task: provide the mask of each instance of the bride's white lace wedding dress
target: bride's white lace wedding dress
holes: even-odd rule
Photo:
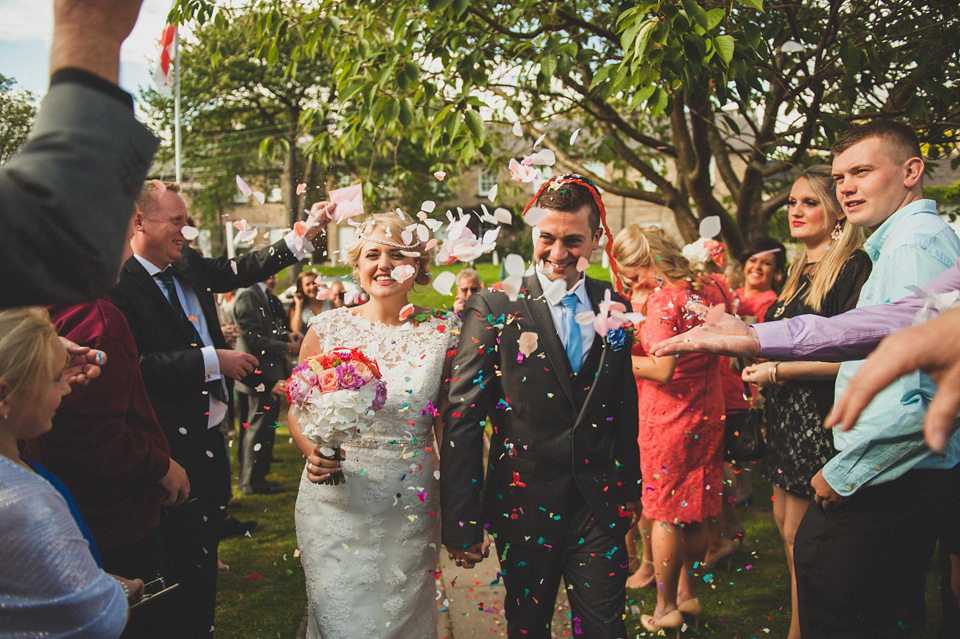
[[[303,473],[296,505],[296,526],[309,603],[308,639],[377,638],[418,639],[436,637],[438,608],[435,572],[440,551],[439,474],[438,457],[432,429],[434,407],[438,399],[445,353],[456,344],[460,320],[451,314],[397,327],[367,321],[342,307],[312,318],[310,328],[318,334],[322,352],[336,347],[360,347],[366,355],[376,359],[387,386],[387,401],[364,436],[343,446],[345,458],[341,465],[346,481],[338,485],[313,484]]]

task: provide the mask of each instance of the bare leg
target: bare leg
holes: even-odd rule
[[[651,584],[651,580],[654,576],[654,569],[651,536],[651,520],[642,515],[637,527],[632,531],[634,535],[632,544],[629,532],[627,538],[627,547],[636,553],[637,530],[643,543],[642,560],[637,570],[630,575],[625,586],[629,588],[643,588]]]
[[[680,576],[684,561],[684,550],[681,530],[679,526],[665,522],[653,521],[651,531],[654,564],[657,584],[657,604],[653,615],[654,620],[658,620],[664,615],[677,609],[677,598]]]
[[[808,499],[790,493],[774,486],[775,505],[774,514],[784,542],[785,553],[791,578],[791,623],[787,639],[800,639],[801,636],[798,615],[797,587],[794,569],[794,544],[797,530],[809,503]],[[777,515],[779,509],[781,514],[778,519]],[[777,502],[782,503],[778,509]]]
[[[678,604],[696,597],[696,585],[697,579],[694,574],[695,563],[702,562],[707,549],[709,533],[708,526],[701,522],[683,524],[682,537],[684,549],[683,563],[678,586],[677,599]]]

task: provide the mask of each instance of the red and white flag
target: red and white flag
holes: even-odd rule
[[[177,69],[175,67],[176,48],[178,43],[176,24],[167,24],[164,29],[160,40],[161,48],[160,55],[153,75],[153,79],[160,94],[165,97],[170,97],[176,78]]]

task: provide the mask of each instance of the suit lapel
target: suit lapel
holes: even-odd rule
[[[543,296],[543,292],[536,274],[525,277],[524,285],[527,290],[527,296],[523,298],[524,305],[537,330],[538,340],[542,346],[551,364],[551,368],[560,383],[564,393],[572,405],[576,406],[570,376],[572,372],[566,353],[546,301]]]
[[[173,267],[182,284],[191,288],[201,307],[209,333],[214,343],[210,346],[222,347],[217,340],[217,336],[220,331],[219,326],[219,320],[213,296],[204,285],[193,277],[193,270],[181,259],[174,263]]]
[[[595,335],[587,361],[593,358],[596,350],[600,348],[600,354],[595,375],[590,388],[585,398],[574,427],[581,423],[584,415],[589,413],[588,408],[596,388],[600,387],[602,383],[601,376],[604,375],[606,359],[610,350],[605,342],[605,336]],[[606,288],[596,281],[588,277],[584,284],[594,313],[598,313],[600,303],[604,297]]]
[[[150,275],[143,266],[135,257],[132,257],[125,263],[124,268],[130,276],[132,281],[138,286],[164,310],[162,312],[168,316],[168,322],[179,327],[186,337],[192,338],[192,335],[187,335],[182,323],[174,309],[161,290],[155,278]]]

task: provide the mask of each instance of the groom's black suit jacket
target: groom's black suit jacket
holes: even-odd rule
[[[578,510],[585,504],[604,528],[615,535],[625,535],[630,516],[623,516],[621,505],[640,498],[637,392],[631,365],[631,339],[617,349],[597,334],[580,373],[574,376],[536,275],[526,276],[521,297],[514,303],[503,292],[485,291],[471,296],[462,315],[464,323],[452,369],[441,456],[442,540],[447,547],[460,548],[482,541],[482,529],[487,526],[502,542],[559,545]],[[538,334],[537,349],[518,364],[519,338],[524,331]],[[586,292],[595,312],[609,286],[586,277]],[[493,431],[487,468],[482,465],[482,435],[486,419],[491,420]],[[630,306],[615,294],[614,299]]]

